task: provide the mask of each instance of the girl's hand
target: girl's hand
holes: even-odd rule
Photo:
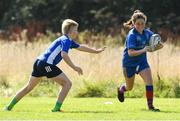
[[[153,48],[149,46],[147,46],[143,49],[147,52],[153,52],[162,48],[163,48],[163,43],[161,42],[159,43]]]
[[[163,48],[163,44],[164,43],[160,42],[155,46],[155,50],[159,50],[159,49]]]
[[[155,50],[153,48],[149,46],[145,46],[144,49],[145,52],[153,52]]]
[[[97,49],[96,52],[97,53],[99,53],[105,50],[107,47],[102,47],[104,48]]]
[[[78,72],[79,75],[83,75],[83,72],[81,68],[77,66],[75,66],[74,69],[77,73]]]

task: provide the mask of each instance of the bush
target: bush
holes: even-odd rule
[[[0,77],[0,96],[8,96],[12,95],[13,91],[11,88],[11,87],[8,81],[7,76],[3,76],[5,75],[1,76]]]
[[[170,87],[171,84],[164,80],[158,80],[155,84],[155,96],[158,97],[168,97],[171,91],[171,85]]]
[[[29,95],[34,97],[43,96],[48,96],[53,97],[57,96],[58,91],[59,93],[58,89],[59,91],[58,85],[54,82],[56,81],[46,79],[42,79],[44,80],[40,81],[40,84],[37,86],[38,87],[34,89]]]
[[[176,98],[180,98],[180,78],[179,80],[178,77],[176,82],[174,82],[173,89],[174,93]]]
[[[9,85],[8,81],[6,77],[8,76],[0,76],[0,86],[4,88],[9,88],[10,87],[10,83]]]
[[[115,82],[109,80],[107,81],[97,81],[93,82],[88,80],[83,80],[83,85],[79,88],[77,90],[77,94],[76,92],[75,97],[115,97],[117,88],[116,89],[116,85]]]
[[[158,97],[164,97],[162,98],[166,97],[165,98],[167,97],[172,98],[176,98],[180,97],[180,82],[178,78],[176,80],[172,79],[164,80],[160,80],[155,83],[155,96]]]
[[[116,97],[117,95],[117,88],[118,84],[117,84],[113,81],[95,81],[83,80],[83,84],[77,90],[75,94],[75,97],[112,97]],[[177,80],[177,81],[164,80],[160,80],[154,83],[154,93],[155,97],[168,98],[176,98],[180,97],[180,83],[178,79]],[[129,98],[138,98],[145,97],[145,85],[141,83],[135,83],[132,91],[129,91],[125,93],[125,96]]]
[[[145,93],[145,85],[141,83],[135,83],[133,88],[132,91],[129,91],[125,93],[125,97],[134,98],[139,98],[144,97]]]

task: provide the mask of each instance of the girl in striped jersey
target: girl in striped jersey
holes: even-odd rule
[[[63,35],[52,42],[50,46],[38,57],[37,58],[33,66],[33,70],[28,83],[18,92],[17,93],[10,103],[6,106],[5,106],[4,110],[9,111],[11,111],[15,104],[22,98],[27,94],[38,84],[41,79],[41,77],[45,76],[55,81],[60,85],[62,86],[62,88],[60,92],[56,103],[53,109],[52,108],[52,112],[55,112],[62,111],[61,108],[63,102],[70,89],[72,84],[69,78],[65,75],[61,69],[56,66],[62,59],[75,71],[80,75],[84,73],[83,72],[81,68],[73,63],[68,55],[69,49],[75,48],[76,50],[92,53],[99,53],[105,50],[105,47],[98,49],[91,48],[85,45],[81,45],[74,41],[75,38],[77,38],[78,32],[78,23],[70,19],[67,19],[63,21],[62,26],[62,31]]]

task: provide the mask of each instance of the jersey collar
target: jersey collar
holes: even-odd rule
[[[133,27],[133,31],[138,34],[141,34],[135,29],[137,28]],[[145,32],[144,29],[142,34],[146,33]]]
[[[70,40],[72,41],[72,39],[66,34],[63,35],[65,36]]]

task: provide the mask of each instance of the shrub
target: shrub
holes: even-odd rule
[[[46,79],[42,79],[44,80],[40,81],[40,84],[36,87],[38,88],[36,88],[28,95],[36,97],[41,96],[46,96],[55,97],[59,91],[57,90],[59,89],[57,83],[56,85],[55,81]]]
[[[116,86],[115,82],[111,81],[107,80],[109,81],[95,81],[83,80],[83,85],[79,88],[77,90],[77,94],[76,92],[75,97],[115,97],[116,93]]]

